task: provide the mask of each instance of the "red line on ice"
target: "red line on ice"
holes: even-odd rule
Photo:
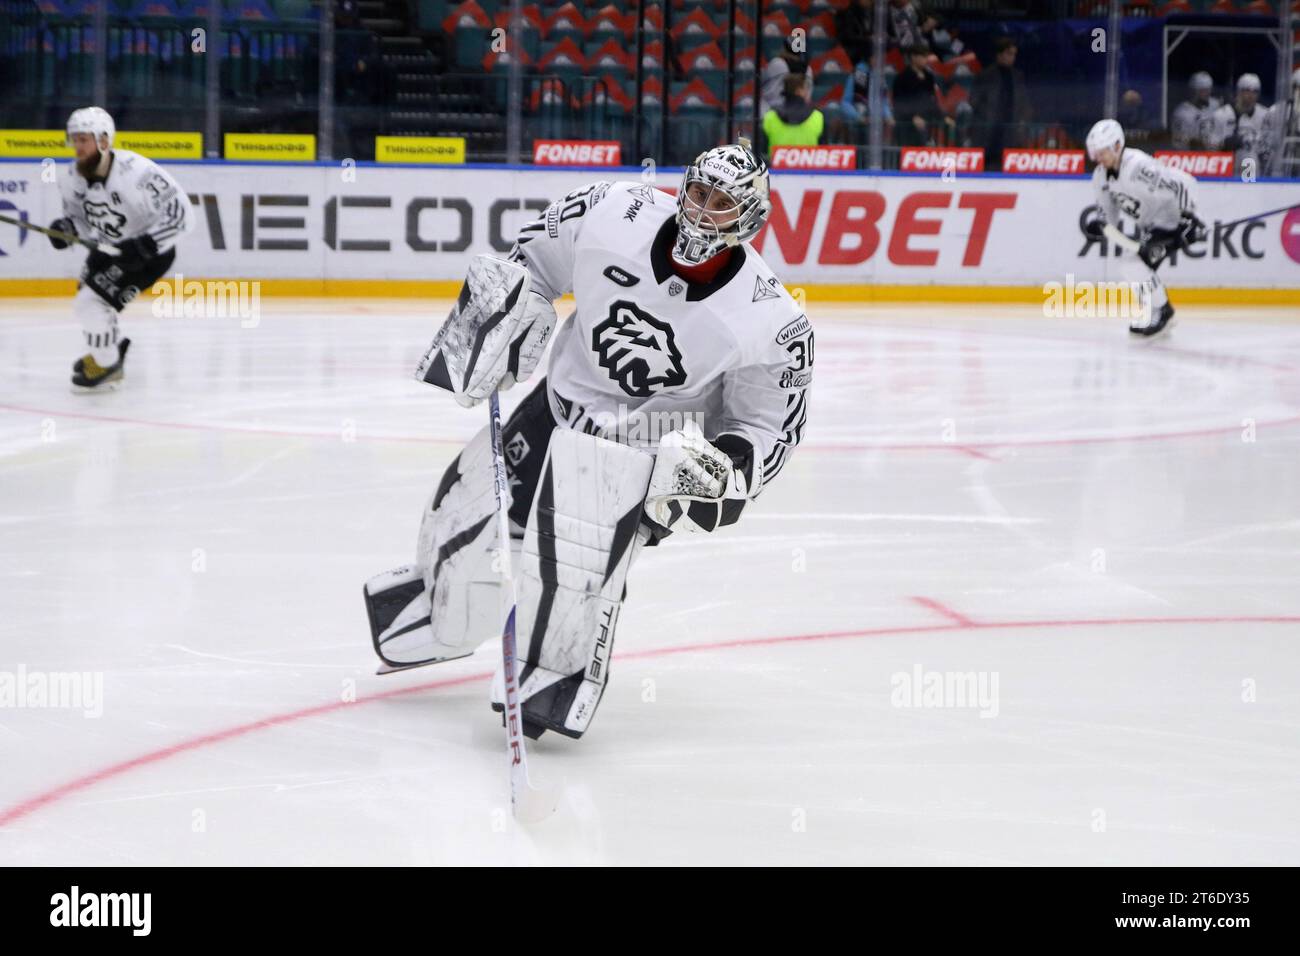
[[[7,826],[65,798],[108,780],[176,756],[263,730],[377,701],[484,680],[491,676],[488,671],[407,686],[358,698],[355,702],[338,701],[283,713],[197,736],[145,754],[98,769],[35,795],[0,811],[0,827]],[[1300,615],[1279,616],[1220,616],[1002,621],[974,622],[962,617],[965,623],[901,626],[755,638],[743,638],[646,650],[614,655],[621,660],[645,659],[717,650],[870,637],[966,630],[1214,624],[1300,624]]]
[[[909,600],[921,606],[934,611],[954,622],[961,627],[973,627],[978,626],[973,620],[948,606],[932,598],[921,596],[912,596]]]

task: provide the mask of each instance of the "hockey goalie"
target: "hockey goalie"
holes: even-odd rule
[[[609,660],[630,567],[641,549],[679,533],[712,533],[739,520],[745,506],[777,478],[804,431],[813,356],[813,328],[771,270],[749,245],[771,212],[767,169],[744,141],[704,152],[685,171],[677,199],[645,182],[599,182],[570,193],[522,228],[507,259],[476,257],[458,299],[416,374],[468,407],[531,376],[555,331],[546,373],[505,423],[502,439],[510,490],[509,515],[518,589],[519,682],[525,733],[534,738],[547,729],[576,739],[589,729],[609,676]],[[374,577],[364,588],[373,642],[384,672],[464,657],[501,632],[500,576],[493,559],[498,544],[491,442],[486,426],[448,467],[422,515],[415,563]],[[554,300],[572,291],[577,309],[558,330]],[[492,706],[501,709],[502,675],[498,674]]]

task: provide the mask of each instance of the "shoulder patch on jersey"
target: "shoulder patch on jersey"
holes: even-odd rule
[[[752,302],[756,302],[768,299],[779,299],[780,295],[777,289],[779,285],[778,280],[773,276],[765,280],[761,275],[757,275],[756,279]]]
[[[657,319],[627,300],[617,300],[611,304],[608,317],[592,329],[592,347],[599,356],[599,363],[627,394],[636,397],[649,397],[658,390],[683,384],[687,378],[671,326]]]
[[[647,183],[628,190],[628,194],[638,197],[650,205],[655,205],[656,199],[655,194],[657,191],[651,184]]]
[[[615,265],[611,265],[603,270],[603,274],[609,279],[619,285],[626,288],[636,285],[640,280],[638,277],[629,273]]]
[[[812,329],[806,314],[802,314],[782,328],[775,337],[775,342],[780,345],[784,344],[807,333]]]

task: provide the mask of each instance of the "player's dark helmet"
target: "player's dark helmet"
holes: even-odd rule
[[[771,210],[768,170],[765,163],[755,155],[747,140],[741,139],[738,144],[717,147],[703,152],[686,168],[677,199],[678,236],[673,255],[679,261],[690,264],[699,263],[754,237],[766,222]]]

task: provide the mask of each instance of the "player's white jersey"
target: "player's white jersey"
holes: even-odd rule
[[[778,473],[803,434],[813,359],[813,333],[810,322],[759,255],[745,244],[734,248],[724,269],[708,284],[688,282],[673,271],[669,261],[676,232],[674,197],[644,182],[595,183],[554,202],[539,219],[523,227],[510,257],[529,268],[535,289],[553,299],[572,290],[578,305],[574,314],[554,335],[547,376],[548,397],[554,417],[567,425],[633,444],[652,445],[661,435],[645,430],[690,414],[711,441],[726,433],[745,438],[754,449],[751,496]]]
[[[181,235],[189,231],[193,224],[188,197],[170,174],[150,159],[129,150],[113,149],[110,169],[105,180],[90,183],[78,172],[75,162],[69,164],[59,180],[64,216],[73,219],[80,237],[115,243],[147,234],[152,235],[161,253],[172,247]]]
[[[1271,155],[1269,108],[1258,104],[1248,113],[1239,113],[1234,103],[1228,103],[1219,108],[1214,114],[1213,127],[1209,144],[1212,149],[1223,148],[1231,136],[1237,136],[1238,143],[1235,153],[1235,166],[1238,173],[1243,171],[1246,160],[1255,160],[1255,175],[1263,175]]]
[[[1215,113],[1222,105],[1221,99],[1212,96],[1205,105],[1200,105],[1191,101],[1183,101],[1174,110],[1171,119],[1171,146],[1176,149],[1189,149],[1194,147],[1203,147],[1212,140]]]
[[[1121,213],[1135,221],[1140,230],[1171,229],[1177,226],[1183,213],[1195,211],[1194,188],[1197,182],[1190,174],[1162,163],[1146,153],[1133,147],[1124,147],[1118,171],[1113,173],[1099,163],[1093,171],[1093,184],[1098,204],[1107,222],[1118,225]]]

